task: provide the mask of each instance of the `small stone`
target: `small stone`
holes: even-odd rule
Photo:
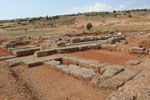
[[[126,62],[132,65],[136,65],[140,64],[140,61],[138,60],[130,60]]]

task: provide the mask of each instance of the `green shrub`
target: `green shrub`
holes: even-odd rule
[[[91,23],[87,23],[87,30],[90,30],[93,26]]]
[[[128,16],[130,19],[132,16],[130,12]]]

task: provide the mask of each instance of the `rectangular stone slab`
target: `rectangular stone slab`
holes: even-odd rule
[[[131,53],[140,54],[144,54],[145,49],[144,48],[136,47],[132,47],[130,48],[129,49],[130,54]]]
[[[108,64],[98,62],[98,61],[87,60],[87,59],[77,57],[65,56],[63,57],[62,58],[62,63],[65,64],[73,64],[81,67],[90,68],[94,69],[95,72],[99,73],[101,69],[101,67],[102,69],[104,65],[105,66]]]
[[[87,80],[91,80],[91,79],[95,74],[95,73],[93,69],[81,68],[79,66],[73,65],[59,65],[55,67],[63,71],[64,72],[69,74],[73,76],[78,78]]]
[[[28,67],[33,67],[43,65],[44,63],[45,62],[54,60],[58,60],[59,62],[60,58],[61,57],[56,57],[54,58],[47,58],[40,60],[35,60],[31,61],[33,60],[27,60],[22,62]]]
[[[61,62],[60,61],[52,60],[53,61],[48,61],[44,62],[44,64],[50,67],[55,67],[61,64]]]
[[[44,50],[38,51],[34,53],[34,56],[38,57],[42,57],[51,55],[57,53],[57,50],[55,49],[47,49],[49,50]]]
[[[100,87],[107,88],[116,89],[123,85],[124,84],[135,76],[137,74],[134,72],[129,70],[125,70],[116,75],[111,78],[109,78],[105,80],[98,85]]]
[[[71,46],[69,47],[65,47],[59,48],[57,49],[58,53],[66,53],[79,51],[79,47],[77,46]]]
[[[2,56],[1,55],[0,60],[4,60],[16,58],[14,57],[16,56],[10,55],[6,56]]]
[[[110,77],[114,76],[114,75],[119,73],[124,70],[123,66],[117,65],[108,65],[104,67],[105,71],[103,74],[105,77]]]
[[[15,55],[17,57],[19,57],[31,55],[35,53],[35,52],[40,50],[40,48],[38,47],[34,47],[36,48],[31,48],[23,49],[15,50],[12,52],[14,56]]]

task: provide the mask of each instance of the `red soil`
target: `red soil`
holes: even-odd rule
[[[113,64],[117,64],[124,65],[126,61],[133,59],[137,59],[132,55],[130,55],[124,54],[120,52],[114,52],[108,51],[110,52],[103,50],[92,50],[88,51],[84,51],[82,52],[71,53],[71,55],[80,57],[85,58],[92,60],[96,60],[102,62]]]
[[[0,47],[0,56],[6,56],[10,54],[8,52],[7,49],[1,49]]]
[[[14,70],[20,78],[30,85],[33,88],[30,88],[31,90],[36,91],[39,95],[39,100],[105,100],[107,96],[112,92],[110,91],[103,90],[96,88],[95,88],[87,84],[86,84],[80,80],[76,79],[71,76],[67,75],[69,74],[64,74],[48,67],[49,66],[40,66],[32,68],[26,68],[25,66],[22,66],[18,67],[14,67]]]

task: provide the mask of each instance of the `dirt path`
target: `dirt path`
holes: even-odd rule
[[[32,68],[27,68],[24,66],[20,66],[13,69],[18,75],[18,76],[31,86],[33,86],[32,90],[34,90],[38,92],[39,95],[40,93],[40,100],[105,100],[105,99],[111,92],[112,91],[101,90],[97,88],[95,88],[91,86],[86,84],[80,80],[74,78],[66,74],[64,74],[62,73],[49,68],[50,67],[40,66]]]

